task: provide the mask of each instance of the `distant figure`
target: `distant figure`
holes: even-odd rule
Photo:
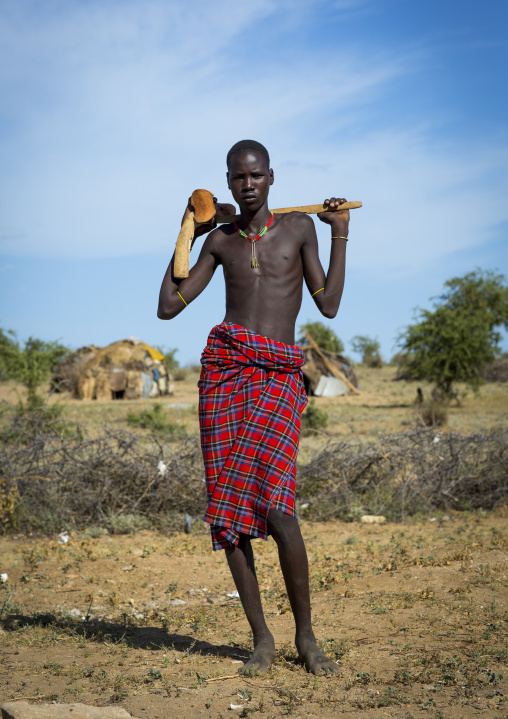
[[[417,390],[416,404],[420,405],[423,404],[424,400],[424,396],[422,391],[420,387],[418,387]]]
[[[209,233],[188,279],[175,280],[172,259],[160,290],[158,315],[162,320],[175,317],[206,288],[218,266],[223,266],[226,294],[226,312],[223,322],[212,329],[201,362],[199,419],[209,501],[205,519],[210,524],[214,550],[224,548],[232,575],[253,634],[254,653],[239,672],[250,675],[266,673],[275,656],[275,641],[264,620],[251,540],[272,535],[278,545],[279,558],[296,625],[296,645],[300,661],[314,674],[336,674],[339,668],[319,650],[311,624],[308,560],[295,509],[295,474],[301,414],[307,402],[301,369],[305,359],[301,348],[295,345],[295,325],[301,304],[304,281],[320,312],[329,319],[336,315],[343,293],[349,211],[319,213],[318,218],[331,226],[331,248],[328,275],[321,266],[314,223],[308,215],[298,212],[273,215],[268,208],[269,190],[275,179],[267,150],[257,142],[248,140],[235,144],[227,155],[227,182],[241,213],[238,223],[223,225]],[[337,209],[346,199],[330,198],[324,204]],[[196,228],[196,237],[211,229],[203,226]],[[216,207],[227,215],[224,204]]]

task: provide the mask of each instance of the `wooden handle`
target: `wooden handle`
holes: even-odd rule
[[[322,212],[332,212],[355,209],[362,207],[362,201],[349,201],[351,202],[346,202],[337,207],[332,209],[329,207],[324,207],[323,204],[305,206],[281,208],[272,210],[273,214],[282,214],[297,211],[309,214],[316,214]]]
[[[202,223],[196,223],[194,213],[190,212],[182,225],[176,244],[174,264],[174,276],[179,279],[186,279],[189,275],[189,257],[193,238],[196,225]],[[344,203],[338,207],[333,209],[323,206],[323,204],[282,208],[271,210],[275,214],[282,214],[297,211],[309,214],[314,214],[322,212],[335,212],[335,211],[356,209],[362,207],[362,201],[353,201]],[[240,220],[240,215],[236,215],[224,216],[216,215],[215,220],[220,224],[234,222]],[[199,190],[198,192],[203,193],[208,191]]]
[[[186,279],[189,275],[189,258],[192,241],[194,236],[195,226],[194,213],[191,211],[182,224],[177,240],[175,251],[174,264],[173,272],[175,277],[179,279]]]
[[[350,201],[344,203],[338,207],[333,209],[323,206],[323,204],[316,205],[289,207],[270,210],[275,214],[283,214],[295,211],[311,214],[316,214],[322,212],[334,212],[342,210],[350,210],[360,208],[362,207],[362,201]],[[240,219],[240,215],[236,215],[224,216],[216,215],[216,219],[218,223],[228,223],[237,221]]]

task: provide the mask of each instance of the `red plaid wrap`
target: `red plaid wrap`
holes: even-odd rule
[[[201,358],[202,369],[199,384],[199,417],[209,503],[204,519],[211,525],[213,549],[219,549],[238,543],[240,534],[267,539],[267,516],[270,509],[275,508],[295,517],[295,475],[301,414],[307,402],[301,369],[305,357],[300,347],[281,343],[261,336],[236,324],[225,322],[212,329]]]

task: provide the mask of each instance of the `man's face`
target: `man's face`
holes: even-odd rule
[[[254,211],[263,205],[268,196],[270,186],[273,182],[273,171],[269,169],[266,160],[261,153],[250,150],[238,152],[231,157],[227,177],[229,187],[237,204],[242,208]]]

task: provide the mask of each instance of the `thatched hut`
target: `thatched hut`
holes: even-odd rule
[[[81,348],[63,360],[56,368],[52,380],[52,386],[56,389],[69,392],[74,398],[91,400],[132,399],[158,396],[173,393],[173,378],[161,352],[136,338],[131,338],[113,343],[105,348],[90,346]]]
[[[346,395],[350,393],[359,394],[357,378],[353,368],[348,360],[340,354],[332,353],[321,349],[307,331],[307,338],[308,344],[302,347],[306,358],[303,370],[305,388],[309,396],[324,396],[328,397]]]
[[[66,356],[52,369],[51,386],[52,391],[59,392],[68,392],[73,394],[82,368],[88,361],[100,348],[93,345],[87,345]]]

